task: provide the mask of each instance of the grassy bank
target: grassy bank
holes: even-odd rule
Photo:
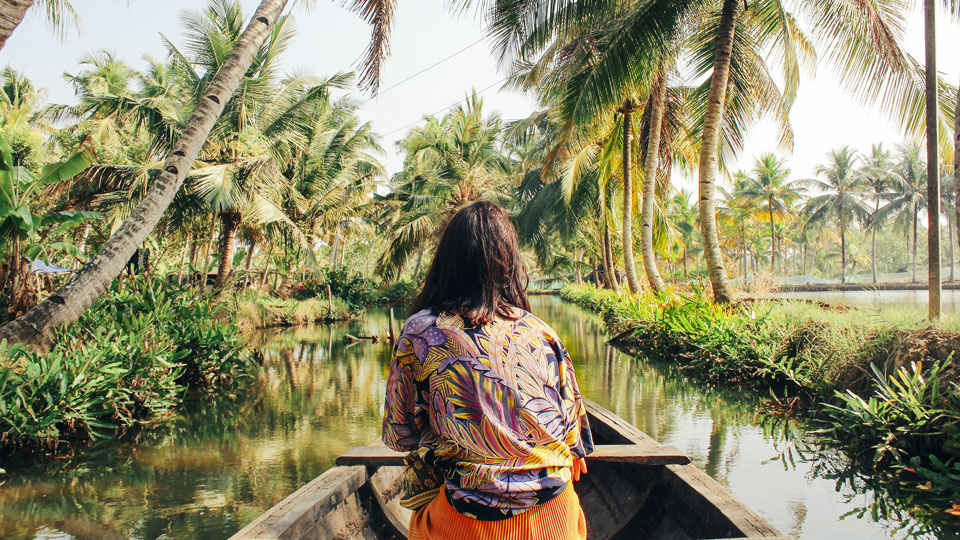
[[[115,287],[96,302],[77,323],[56,333],[49,353],[36,353],[20,347],[0,346],[0,453],[67,455],[96,440],[117,436],[135,425],[172,414],[190,394],[200,396],[210,392],[226,396],[252,378],[255,369],[242,351],[242,340],[232,315],[217,309],[205,295],[175,287],[158,280],[140,280]]]
[[[867,310],[826,308],[812,303],[755,301],[725,307],[715,305],[700,293],[621,295],[587,286],[574,286],[564,289],[561,297],[600,314],[608,325],[614,343],[635,354],[673,363],[686,375],[713,384],[755,389],[773,394],[767,413],[801,412],[823,428],[817,433],[824,442],[843,448],[853,460],[880,474],[891,474],[891,481],[909,483],[928,505],[939,507],[938,512],[957,509],[953,504],[960,496],[960,370],[953,354],[960,349],[960,335],[956,318],[932,326],[919,315],[905,311],[876,312]]]
[[[317,324],[348,320],[356,315],[356,311],[337,296],[327,300],[312,298],[302,300],[292,299],[284,299],[260,295],[256,293],[249,293],[227,300],[224,304],[227,308],[237,313],[239,326],[245,332],[260,329]]]
[[[244,331],[269,328],[299,326],[334,322],[352,319],[364,313],[370,306],[402,304],[408,301],[416,291],[416,284],[409,281],[400,281],[387,285],[374,283],[371,279],[360,274],[352,273],[344,267],[328,268],[320,270],[320,277],[303,280],[293,287],[289,298],[263,295],[255,291],[246,291],[223,300],[224,307],[239,314],[239,323]]]

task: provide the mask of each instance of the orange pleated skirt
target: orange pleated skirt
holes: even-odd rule
[[[571,483],[563,492],[551,500],[514,517],[500,521],[481,521],[462,515],[451,506],[443,492],[411,517],[409,540],[470,540],[474,539],[493,540],[586,540],[586,523],[579,499]]]

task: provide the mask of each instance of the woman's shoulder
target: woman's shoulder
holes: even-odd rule
[[[535,315],[527,311],[515,307],[520,312],[520,316],[517,319],[518,323],[524,324],[535,330],[541,331],[542,332],[552,339],[559,340],[557,333],[550,324],[544,321]]]
[[[417,335],[422,333],[436,324],[437,316],[431,309],[424,309],[408,317],[401,330],[401,335]]]

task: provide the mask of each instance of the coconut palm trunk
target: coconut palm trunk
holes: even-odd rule
[[[928,180],[927,184],[928,222],[928,276],[929,316],[931,320],[939,319],[941,314],[941,291],[940,204],[939,144],[938,133],[938,80],[936,50],[936,0],[924,0],[925,30],[925,57],[926,124],[927,144],[927,170]]]
[[[281,281],[277,291],[277,295],[281,298],[285,298],[289,297],[293,284],[294,280],[293,276],[294,272],[291,268],[291,271],[286,272],[283,277]]]
[[[718,44],[714,62],[709,98],[703,124],[699,168],[699,197],[698,206],[703,244],[707,268],[713,288],[715,301],[719,303],[728,303],[733,299],[733,293],[727,277],[717,231],[716,218],[716,180],[721,129],[729,80],[732,50],[737,21],[741,10],[741,0],[724,0],[720,19]]]
[[[913,212],[913,226],[912,249],[912,283],[916,283],[917,258],[918,236],[918,216],[919,212],[918,203],[914,203]]]
[[[950,247],[949,254],[950,266],[949,275],[949,279],[951,282],[955,280],[954,270],[954,266],[955,256],[953,240],[954,234],[954,227],[952,219],[948,214],[947,218],[948,226],[948,244]]]
[[[603,214],[604,231],[603,235],[604,263],[604,273],[608,288],[619,294],[621,291],[616,274],[616,270],[614,264],[612,249],[612,242],[608,211],[605,207]]]
[[[77,250],[83,257],[86,252],[86,247],[92,227],[92,222],[88,221],[89,222],[84,223],[78,243]]]
[[[656,257],[653,247],[653,232],[658,163],[667,86],[664,75],[660,73],[651,89],[649,128],[649,134],[644,165],[644,174],[641,231],[641,245],[644,268],[650,286],[657,292],[664,291],[666,285],[658,269]]]
[[[247,257],[245,272],[244,284],[243,288],[246,289],[248,288],[251,282],[251,274],[253,262],[256,246],[256,240],[252,238],[251,243]]]
[[[583,283],[582,270],[582,266],[583,258],[584,254],[582,248],[575,248],[574,260],[575,268],[575,282],[578,286]]]
[[[340,225],[338,224],[334,234],[334,237],[331,248],[330,264],[332,267],[336,267],[338,259],[339,251],[341,248],[341,238]]]
[[[838,214],[840,226],[841,248],[841,283],[845,283],[846,255],[845,228],[846,224],[843,215],[842,208],[838,206]]]
[[[955,195],[954,200],[954,221],[959,229],[960,227],[960,151],[954,151],[954,166],[953,170]],[[960,88],[958,91],[957,102],[955,112],[955,131],[954,135],[955,141],[955,149],[960,149]],[[960,229],[956,236],[957,242],[960,242]],[[953,266],[951,266],[951,280],[953,280]]]
[[[65,285],[21,317],[0,328],[0,339],[42,348],[48,345],[47,336],[51,329],[74,322],[107,288],[116,276],[120,274],[126,262],[154,229],[177,192],[204,144],[212,128],[236,90],[259,50],[271,34],[274,23],[278,20],[289,0],[262,0],[248,26],[208,87],[206,96],[198,103],[179,140],[165,162],[162,171],[131,215],[88,264],[70,278]]]
[[[633,217],[633,181],[632,176],[633,164],[632,152],[633,132],[632,128],[633,118],[633,113],[637,111],[637,107],[632,99],[628,99],[619,111],[623,114],[623,147],[622,152],[623,200],[623,250],[625,270],[628,286],[631,293],[636,294],[640,292],[641,286],[637,276],[634,258]]]
[[[218,272],[215,284],[216,288],[222,288],[228,283],[233,269],[233,258],[236,242],[236,234],[241,223],[240,215],[236,213],[224,213],[221,217],[222,226],[219,250],[219,261]]]
[[[775,271],[776,237],[776,233],[773,209],[773,202],[772,197],[768,199],[769,215],[769,219],[771,238],[770,269],[772,275]]]
[[[875,285],[878,281],[877,272],[876,239],[877,228],[875,224],[871,224],[871,243],[872,265],[872,281]],[[874,217],[879,210],[879,198],[875,204],[875,208]]]
[[[1,50],[10,36],[22,21],[28,9],[34,4],[34,0],[0,0],[0,48]]]
[[[182,251],[180,260],[178,265],[177,276],[177,287],[181,286],[184,268],[188,255],[190,251],[190,241],[187,241],[184,245]]]

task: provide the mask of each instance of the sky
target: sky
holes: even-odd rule
[[[440,114],[464,99],[471,89],[482,90],[486,110],[509,120],[524,117],[538,108],[535,98],[499,88],[505,73],[499,70],[483,31],[482,20],[474,13],[455,15],[445,9],[443,0],[401,0],[392,40],[392,54],[385,65],[380,96],[358,95],[357,99],[364,102],[358,114],[382,135],[386,154],[381,158],[391,174],[402,168],[402,157],[393,144],[426,114]],[[38,87],[47,88],[49,102],[71,104],[76,100],[62,73],[79,71],[78,60],[87,52],[107,49],[135,67],[145,67],[144,56],[166,57],[161,32],[175,43],[182,42],[178,15],[184,10],[198,10],[207,4],[204,0],[73,0],[81,19],[81,28],[69,30],[65,38],[59,39],[38,13],[30,13],[0,52],[0,65],[10,64],[30,77]],[[901,131],[877,111],[866,109],[844,95],[827,65],[821,65],[814,77],[804,73],[791,117],[796,141],[792,154],[777,149],[776,129],[771,125],[760,125],[751,133],[737,166],[748,169],[757,155],[772,151],[787,159],[795,178],[808,178],[830,150],[847,145],[867,151],[872,143],[883,142],[890,148],[904,140]],[[312,10],[293,9],[297,34],[282,61],[286,72],[322,75],[354,70],[368,43],[369,27],[337,2],[319,0]],[[960,55],[947,53],[960,50],[960,26],[942,16],[938,29],[939,69],[952,84],[960,83]],[[915,12],[908,28],[907,49],[918,58],[923,58],[923,32],[921,15]],[[694,178],[675,178],[678,186],[695,191]],[[248,14],[255,10],[258,0],[240,0]],[[427,68],[431,68],[406,82],[407,78]],[[454,57],[431,67],[455,53]]]

